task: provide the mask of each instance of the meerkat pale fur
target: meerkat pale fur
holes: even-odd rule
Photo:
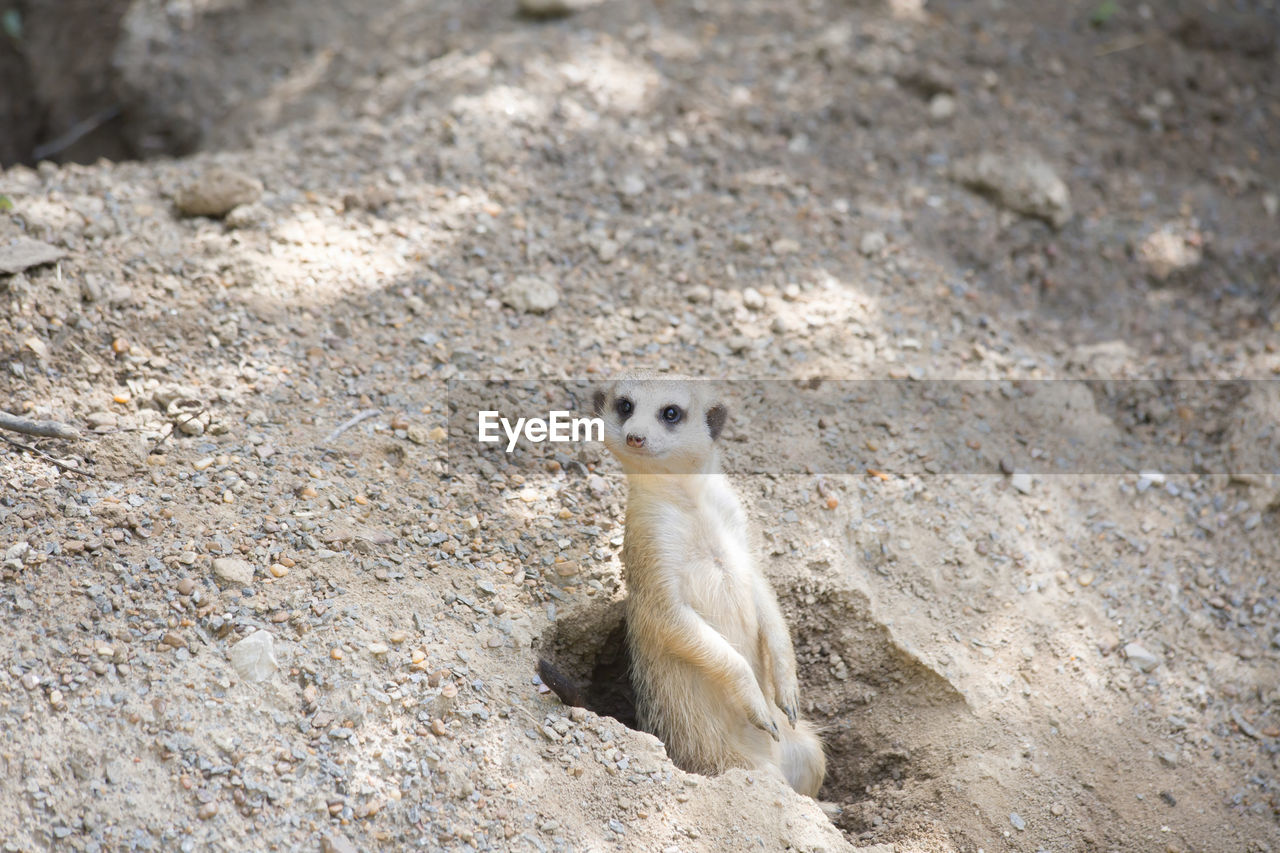
[[[691,772],[715,774],[737,767],[776,773],[801,794],[816,797],[825,773],[825,754],[814,727],[798,718],[798,687],[793,646],[774,592],[751,556],[745,511],[727,478],[720,471],[717,444],[728,414],[725,407],[707,394],[708,383],[691,380],[622,379],[595,393],[595,409],[605,423],[604,443],[625,469],[629,485],[623,554],[627,591],[627,627],[640,727],[660,737],[676,765]]]

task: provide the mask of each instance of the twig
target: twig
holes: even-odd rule
[[[1106,56],[1145,45],[1152,40],[1150,36],[1142,35],[1122,38],[1110,43],[1099,46],[1094,52],[1095,57],[1101,57]]]
[[[43,160],[68,148],[103,124],[117,117],[121,112],[120,105],[112,105],[78,122],[67,131],[53,140],[34,148],[32,152],[32,159],[36,161]]]
[[[36,421],[0,412],[0,428],[28,435],[68,439],[77,439],[82,436],[76,428],[52,421]]]
[[[60,469],[87,477],[96,478],[97,474],[64,463],[42,449],[22,443],[0,434],[0,440],[26,451],[39,455]]]
[[[324,439],[319,446],[325,446],[329,445],[343,433],[359,423],[380,413],[380,409],[368,409],[359,412],[349,419],[341,424],[328,435]]]

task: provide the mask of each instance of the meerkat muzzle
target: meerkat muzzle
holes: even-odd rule
[[[631,447],[638,448],[643,447],[645,443],[645,438],[642,436],[634,434],[627,434],[626,441],[627,445]]]

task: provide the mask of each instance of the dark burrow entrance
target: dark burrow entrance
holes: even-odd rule
[[[817,581],[777,589],[795,642],[805,716],[823,727],[829,767],[820,798],[843,806],[836,825],[857,841],[874,841],[890,833],[910,802],[932,798],[931,785],[944,770],[943,750],[932,748],[931,733],[947,731],[958,715],[966,713],[964,700],[948,682],[894,643],[887,629],[873,619],[866,597],[854,589],[838,589]],[[540,678],[567,704],[584,707],[636,728],[634,697],[629,680],[623,601],[592,603],[562,616],[542,637],[538,649]]]
[[[162,80],[126,81],[119,60],[119,50],[130,0],[0,0],[0,168],[42,161],[91,163],[99,159],[122,160],[189,153],[197,141],[189,123],[159,113],[152,108],[154,91],[162,86]]]

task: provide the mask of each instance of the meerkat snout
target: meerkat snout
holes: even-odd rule
[[[626,442],[628,446],[638,448],[644,447],[645,442],[645,437],[631,433],[629,433],[626,437]]]

